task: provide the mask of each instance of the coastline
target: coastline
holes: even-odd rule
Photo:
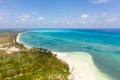
[[[29,80],[33,80],[31,79],[40,80],[47,79],[54,80],[52,79],[59,80],[67,80],[68,78],[69,73],[70,75],[69,68],[68,64],[58,59],[57,59],[56,55],[53,55],[52,52],[46,49],[40,48],[33,48],[29,49],[24,46],[26,44],[22,43],[16,42],[20,40],[18,39],[21,32],[24,32],[21,30],[22,31],[15,30],[17,31],[1,31],[1,36],[0,34],[1,41],[4,40],[6,40],[2,43],[0,43],[0,47],[1,65],[3,66],[0,66],[1,70],[0,76],[0,80],[8,79],[11,80],[15,79],[16,80],[24,80],[22,79]],[[57,63],[58,65],[55,64]],[[19,32],[19,36],[18,34]],[[21,37],[20,38],[21,40]]]
[[[24,45],[24,47],[28,48],[28,49],[32,48],[21,43],[19,39],[20,35],[23,33],[28,32],[26,31],[22,31],[24,32],[19,32],[16,37],[16,42],[20,44]]]
[[[89,53],[83,52],[71,52],[74,53],[77,55],[78,55],[79,59],[77,62],[73,59],[77,59],[76,58],[74,55],[70,55],[72,56],[68,55],[69,52],[65,53],[57,52],[52,51],[53,54],[57,54],[57,58],[63,60],[61,61],[65,61],[68,65],[70,69],[70,73],[72,73],[68,76],[69,80],[111,80],[108,78],[110,77],[105,74],[101,72],[100,71],[95,65],[91,55]],[[19,36],[24,32],[20,32],[16,38],[16,40],[20,45],[21,43],[19,40]],[[23,45],[29,49],[30,47],[23,44]]]
[[[94,60],[93,62],[92,57],[89,53],[85,52],[67,52],[63,53],[59,52],[52,52],[56,54],[57,54],[57,58],[62,60],[65,61],[69,66],[71,75],[70,73],[69,78],[69,80],[111,80],[109,76],[101,72],[100,71],[96,66],[94,63]],[[72,55],[69,55],[70,54]]]

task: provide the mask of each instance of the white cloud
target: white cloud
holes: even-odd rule
[[[84,18],[88,18],[90,16],[87,14],[83,14],[79,17]]]
[[[4,18],[5,17],[0,16],[0,23],[3,22]]]
[[[107,14],[108,13],[104,12],[100,14],[103,16],[106,16]]]
[[[43,17],[38,17],[39,22],[40,21],[44,21],[46,19]]]
[[[113,22],[117,21],[117,18],[109,18],[105,20],[108,22]]]
[[[109,1],[107,0],[89,0],[90,3],[96,4],[105,3]]]
[[[45,17],[38,17],[38,22],[41,24],[45,24],[43,25],[47,24],[46,19],[45,21]]]
[[[88,23],[85,21],[80,21],[79,24],[83,24],[84,25]]]
[[[28,14],[24,14],[19,17],[25,18],[29,18],[31,16]]]
[[[72,25],[73,23],[69,20],[64,19],[60,20],[57,20],[53,22],[54,24],[63,25]]]
[[[21,18],[20,21],[25,22],[28,20],[24,18]]]
[[[17,21],[15,22],[26,22],[30,17],[30,15],[28,14],[24,14],[20,16],[19,15]]]

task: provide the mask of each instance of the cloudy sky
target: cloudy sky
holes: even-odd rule
[[[0,0],[0,28],[120,28],[120,0]]]

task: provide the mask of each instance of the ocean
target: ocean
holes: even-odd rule
[[[33,47],[44,48],[48,49],[52,51],[64,53],[67,53],[67,55],[74,56],[73,60],[77,59],[76,60],[79,65],[79,61],[81,57],[81,55],[82,53],[79,55],[79,51],[80,52],[86,52],[93,57],[92,58],[92,59],[95,65],[99,70],[100,72],[105,74],[109,76],[109,79],[107,80],[120,80],[120,30],[118,29],[42,29],[32,30],[32,29],[25,32],[21,33],[20,32],[19,39],[20,43],[24,44],[26,46]],[[98,75],[97,77],[98,79],[96,80],[103,80],[102,78],[100,79]],[[87,78],[87,75],[86,76]]]

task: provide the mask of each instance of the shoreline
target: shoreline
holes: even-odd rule
[[[68,65],[70,69],[70,75],[68,77],[69,80],[111,80],[108,78],[110,77],[105,74],[101,72],[100,71],[95,65],[91,55],[89,53],[85,52],[72,52],[76,54],[76,55],[80,55],[78,57],[81,59],[75,60],[76,59],[74,55],[71,56],[67,54],[70,52],[65,53],[63,52],[56,52],[52,51],[53,54],[57,54],[57,58],[61,60],[66,62]],[[20,44],[22,43],[19,41],[19,37],[21,33],[22,33],[24,32],[20,32],[16,37],[16,42]],[[30,47],[23,44],[25,47],[29,49]],[[77,54],[80,53],[82,54]]]
[[[32,47],[30,47],[25,45],[20,42],[19,38],[21,34],[22,33],[24,33],[28,31],[23,31],[23,32],[19,32],[16,37],[16,42],[23,45],[25,47],[29,49]]]
[[[5,43],[0,43],[0,48],[1,64],[0,68],[2,69],[0,75],[0,80],[13,79],[19,79],[21,80],[25,78],[26,80],[35,79],[35,80],[42,79],[51,79],[51,80],[55,79],[59,79],[66,80],[68,79],[68,75],[70,74],[69,70],[69,66],[64,62],[64,63],[60,60],[56,58],[56,55],[53,55],[52,52],[46,49],[40,48],[33,48],[29,49],[24,46],[26,44],[22,43],[22,37],[20,37],[18,36],[24,31],[20,31],[16,30],[17,31],[1,31],[1,36],[0,34],[1,41],[5,39],[3,38],[7,39],[3,42]],[[20,38],[20,42],[19,43],[19,38]],[[55,64],[57,63],[58,65]],[[27,37],[26,35],[25,37]]]
[[[62,52],[54,52],[52,53],[57,54],[57,58],[62,60],[65,61],[69,66],[71,75],[70,73],[69,78],[69,80],[111,80],[109,76],[101,72],[100,71],[96,66],[94,63],[94,62],[91,55],[89,53],[85,52],[68,52],[62,53],[64,52],[60,53]],[[69,55],[70,54],[72,55]]]

